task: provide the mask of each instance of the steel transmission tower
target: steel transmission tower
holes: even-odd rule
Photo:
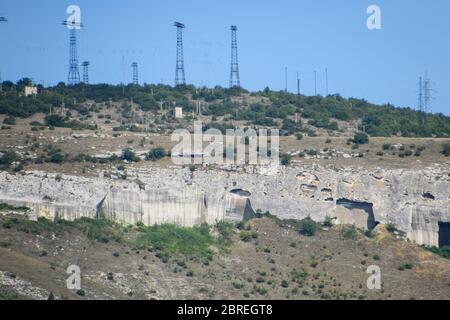
[[[240,75],[239,70],[238,55],[237,34],[237,30],[238,30],[237,26],[231,26],[232,39],[231,50],[232,50],[231,57],[231,65],[230,84],[230,88],[240,88]]]
[[[90,63],[89,61],[85,61],[82,63],[83,69],[83,83],[88,84],[89,84],[89,69]]]
[[[139,63],[135,62],[131,64],[133,71],[133,84],[135,85],[139,85],[138,70],[138,64]]]
[[[69,68],[68,81],[68,85],[75,85],[80,83],[80,77],[78,61],[77,43],[76,30],[84,27],[82,23],[77,23],[74,21],[71,22],[67,21],[63,21],[63,25],[67,26],[70,30],[70,49]]]
[[[0,22],[6,22],[8,21],[6,17],[0,16]],[[0,72],[0,91],[2,91],[2,83],[1,74],[1,70]]]
[[[186,84],[185,73],[184,62],[183,41],[183,30],[185,27],[185,25],[181,23],[175,21],[174,25],[177,29],[177,56],[176,67],[175,86],[183,86]]]
[[[418,106],[418,111],[420,112],[424,112],[423,95],[423,81],[422,77],[419,77],[419,89]]]
[[[428,73],[426,73],[425,77],[423,80],[423,107],[426,113],[430,113],[432,112],[431,101],[433,97],[432,96],[431,80],[428,77]]]

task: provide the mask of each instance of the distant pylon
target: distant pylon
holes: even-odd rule
[[[182,86],[186,84],[185,74],[184,61],[183,40],[183,30],[185,27],[185,25],[181,23],[175,21],[174,25],[177,29],[177,54],[176,67],[175,86]]]
[[[232,43],[231,46],[232,53],[231,54],[231,65],[230,84],[230,88],[240,88],[240,75],[239,71],[238,54],[237,33],[238,28],[236,27],[238,26],[231,26]]]
[[[426,120],[426,116],[424,108],[423,89],[423,78],[421,77],[419,77],[419,88],[418,107],[418,117],[419,125],[424,125]]]
[[[75,85],[80,83],[80,77],[78,61],[77,45],[76,30],[83,27],[83,23],[77,23],[74,21],[70,22],[64,20],[62,24],[68,27],[70,31],[70,49],[69,68],[68,81],[68,85]]]
[[[138,64],[139,63],[135,62],[133,64],[132,62],[133,74],[133,84],[135,85],[139,85],[138,70]]]
[[[6,17],[0,16],[0,22],[6,22],[8,21]],[[0,73],[0,91],[2,91],[2,87],[1,70]]]
[[[423,95],[424,111],[427,113],[431,113],[432,111],[431,101],[432,99],[432,94],[431,81],[428,76],[428,72],[426,72],[425,77],[423,80]]]
[[[422,77],[419,77],[419,89],[418,106],[418,111],[420,112],[424,112],[423,97],[423,81]]]
[[[301,84],[299,74],[297,71],[297,95],[300,96],[301,94]]]
[[[289,68],[285,67],[285,91],[287,94],[288,90],[288,69]]]
[[[83,63],[82,61],[83,71],[83,83],[88,84],[89,84],[89,70],[90,62],[88,61],[84,61]]]

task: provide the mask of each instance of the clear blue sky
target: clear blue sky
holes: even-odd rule
[[[16,80],[26,75],[47,85],[66,80],[68,68],[68,31],[60,23],[67,18],[66,9],[69,4],[79,5],[82,10],[82,21],[87,27],[79,33],[79,59],[91,61],[90,76],[92,83],[106,82],[110,83],[131,82],[131,62],[136,61],[140,64],[140,82],[174,84],[176,31],[172,25],[175,20],[185,22],[185,58],[187,82],[197,85],[228,85],[230,64],[230,24],[238,25],[239,54],[242,86],[251,90],[260,90],[267,86],[279,90],[284,89],[284,67],[289,67],[289,90],[296,92],[296,71],[300,71],[303,91],[307,96],[314,93],[313,72],[318,71],[318,93],[325,94],[324,68],[329,68],[330,93],[339,93],[344,96],[363,98],[376,103],[392,103],[398,106],[417,107],[418,78],[428,70],[434,89],[433,111],[450,114],[450,0],[369,0],[282,0],[278,1],[254,0],[166,0],[162,1],[144,0],[0,0],[0,13],[9,19],[8,23],[0,25],[0,65],[3,79]],[[373,3],[382,8],[382,30],[372,32],[366,28],[366,8]]]

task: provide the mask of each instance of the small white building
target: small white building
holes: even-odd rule
[[[180,107],[176,107],[175,110],[175,118],[178,119],[182,119],[183,117],[183,109]]]
[[[33,86],[25,86],[24,91],[24,95],[27,96],[37,95],[38,94],[38,90],[37,87]]]

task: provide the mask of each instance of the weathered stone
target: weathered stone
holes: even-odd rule
[[[23,176],[0,172],[0,201],[32,208],[32,217],[62,218],[71,220],[82,217],[98,217],[102,215],[108,218],[128,223],[142,222],[146,224],[175,223],[186,226],[190,226],[205,222],[210,223],[224,219],[238,220],[258,209],[268,211],[282,219],[301,219],[309,216],[316,221],[324,221],[327,216],[335,218],[342,223],[354,223],[361,227],[371,228],[376,223],[392,223],[411,240],[421,244],[439,246],[439,224],[450,222],[450,178],[447,172],[437,167],[416,170],[394,169],[376,169],[323,167],[316,165],[297,165],[279,170],[263,170],[259,167],[250,167],[240,170],[231,168],[220,170],[210,168],[198,169],[194,174],[187,168],[153,168],[127,171],[128,181],[108,179],[106,174],[101,174],[99,178],[93,179],[66,175],[56,180],[57,175],[45,174],[41,172],[28,172]],[[350,202],[371,204],[373,219],[367,213],[367,221],[364,221],[365,212],[348,206],[344,211],[339,199],[345,199]]]

